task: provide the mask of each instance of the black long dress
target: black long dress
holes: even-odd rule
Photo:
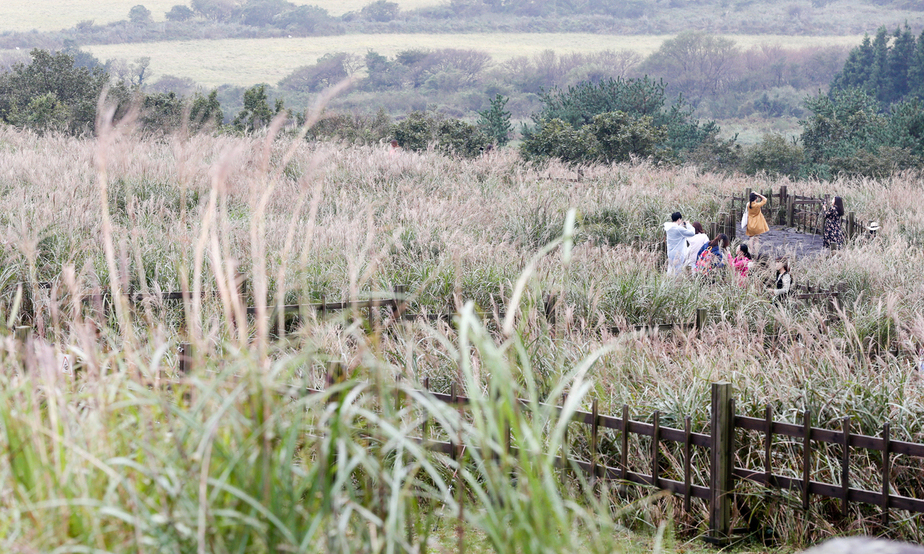
[[[842,228],[842,217],[834,206],[830,206],[824,213],[823,247],[834,248],[843,246],[844,242],[844,236]]]

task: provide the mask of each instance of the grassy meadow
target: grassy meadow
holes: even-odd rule
[[[600,35],[577,33],[475,33],[471,34],[364,34],[324,37],[265,39],[240,39],[189,41],[85,46],[86,50],[102,60],[113,58],[132,60],[145,56],[151,57],[150,69],[153,80],[166,75],[190,78],[205,86],[211,87],[226,84],[249,86],[262,82],[274,84],[297,68],[313,64],[324,54],[335,52],[348,52],[361,56],[371,49],[383,55],[392,56],[403,50],[417,48],[429,49],[446,48],[472,49],[488,52],[498,63],[518,56],[530,56],[546,50],[552,50],[560,54],[597,52],[607,50],[631,50],[645,56],[657,50],[664,41],[673,37],[666,35]],[[830,45],[855,46],[863,37],[855,35],[843,36],[789,37],[769,35],[727,35],[743,49],[765,44],[780,44],[790,48]]]
[[[563,419],[597,399],[601,413],[617,413],[624,403],[642,421],[660,409],[662,425],[676,427],[689,415],[697,432],[708,431],[710,382],[726,379],[735,385],[739,413],[758,416],[771,403],[779,419],[798,423],[801,409],[812,407],[815,425],[833,428],[848,414],[856,431],[875,435],[890,420],[893,440],[924,441],[924,383],[914,368],[924,337],[924,287],[924,218],[919,175],[907,174],[880,181],[793,182],[708,174],[695,169],[642,164],[586,167],[579,183],[567,166],[526,164],[509,148],[475,160],[303,141],[289,132],[278,137],[180,136],[144,139],[127,126],[103,127],[98,140],[0,130],[0,305],[0,456],[0,551],[264,552],[453,550],[631,552],[634,535],[651,551],[690,551],[705,531],[706,507],[697,501],[688,515],[676,500],[641,490],[625,493],[607,482],[592,488],[554,468],[554,455],[569,443],[573,457],[587,456],[587,436]],[[823,322],[823,306],[772,303],[757,274],[742,285],[665,276],[656,247],[669,214],[679,208],[689,220],[712,221],[725,208],[724,195],[785,184],[796,194],[839,194],[858,217],[882,222],[881,236],[820,257],[793,260],[796,282],[845,287],[841,311]],[[831,535],[869,533],[922,541],[920,517],[896,513],[888,529],[878,528],[878,507],[854,505],[844,519],[831,516],[837,503],[816,498],[803,514],[797,493],[768,494],[743,484],[737,490],[760,518],[769,546],[752,542],[751,549],[803,546]],[[274,304],[373,297],[407,284],[412,310],[460,312],[452,324],[419,320],[382,327],[347,314],[311,315],[277,341],[271,334]],[[99,290],[177,291],[195,292],[185,304],[115,302],[108,316],[80,299]],[[649,337],[626,331],[631,324],[693,320],[697,307],[709,311],[705,330]],[[921,461],[895,457],[894,491],[924,498]],[[870,453],[853,454],[855,486],[877,491],[877,460]],[[779,442],[773,467],[782,475],[801,475],[801,445]],[[419,392],[425,380],[437,392],[457,391],[474,399],[467,417]],[[461,461],[423,450],[413,436],[457,440],[467,447]],[[349,379],[324,394],[304,395],[304,387],[322,387],[326,362],[343,361]],[[762,469],[762,437],[741,433],[738,464]],[[819,445],[812,479],[836,484],[839,468]],[[177,345],[192,343],[195,371],[178,375]],[[665,445],[663,477],[681,472],[679,451]],[[542,299],[549,292],[563,299],[555,322],[545,319]],[[605,462],[615,466],[617,436],[606,433],[600,448]],[[648,445],[633,438],[631,464],[643,469]],[[250,302],[233,291],[236,272],[248,276]],[[539,403],[569,393],[563,416]],[[19,324],[32,328],[32,338],[19,343],[11,329]],[[772,349],[763,345],[770,332],[788,337]],[[695,463],[694,483],[709,477],[704,465]],[[61,371],[65,354],[82,369]],[[245,316],[245,300],[256,306],[256,316]]]
[[[42,0],[35,2],[24,0],[4,0],[0,5],[0,31],[29,31],[35,29],[42,31],[53,31],[72,27],[81,21],[92,20],[98,25],[127,19],[130,8],[140,2],[126,2],[118,0]],[[364,0],[349,0],[338,2],[327,0],[290,0],[295,5],[314,5],[327,9],[330,14],[338,16],[351,11],[358,11],[371,2]],[[189,1],[179,0],[143,0],[139,3],[150,10],[153,21],[165,21],[164,14],[177,4],[189,5]],[[426,0],[397,0],[402,9],[413,9],[426,6],[435,5],[436,1]]]

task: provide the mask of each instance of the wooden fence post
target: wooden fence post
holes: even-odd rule
[[[329,361],[327,364],[327,386],[330,387],[338,384],[344,382],[344,375],[342,362],[337,361]],[[339,403],[340,399],[339,392],[330,397],[331,403]]]
[[[556,310],[558,302],[558,296],[554,294],[549,294],[544,296],[544,306],[546,319],[549,324],[554,327],[556,323]]]
[[[882,519],[881,523],[884,531],[888,528],[890,519],[889,508],[890,483],[891,471],[890,446],[890,422],[885,422],[882,429],[883,449],[882,476],[882,498],[881,503],[882,513],[881,515]]]
[[[193,348],[190,342],[179,343],[178,352],[178,372],[182,375],[187,375],[192,371],[193,365]]]
[[[697,308],[696,312],[695,325],[695,329],[701,330],[705,328],[707,310],[704,308]]]
[[[22,364],[22,369],[25,374],[27,368],[27,359],[26,350],[29,343],[29,340],[32,335],[32,326],[16,326],[14,330],[14,338],[17,350],[16,355]]]
[[[395,285],[394,290],[393,319],[400,319],[403,314],[406,310],[406,297],[407,285]]]
[[[811,410],[805,410],[803,413],[803,463],[802,496],[802,506],[803,510],[808,510],[810,503],[811,456]]]
[[[842,421],[842,449],[841,488],[841,506],[842,514],[846,519],[849,509],[850,466],[850,417],[844,417]]]
[[[731,532],[731,508],[732,474],[734,455],[734,419],[732,393],[732,385],[727,382],[712,383],[711,398],[711,425],[710,448],[711,461],[710,484],[710,518],[709,531],[711,540],[721,542],[728,538]]]
[[[855,212],[848,212],[847,228],[848,226],[847,238],[850,239],[854,238],[856,235],[856,227]]]
[[[792,197],[788,197],[787,207],[786,212],[786,227],[794,227],[794,209],[795,205]]]

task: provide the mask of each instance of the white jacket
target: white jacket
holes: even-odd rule
[[[699,233],[685,240],[685,248],[683,265],[691,267],[695,267],[697,256],[703,245],[704,245],[711,239],[704,233]]]
[[[668,266],[668,272],[676,271],[680,269],[683,259],[686,238],[694,236],[695,232],[692,227],[685,223],[681,226],[673,222],[664,223],[664,228],[666,233]]]

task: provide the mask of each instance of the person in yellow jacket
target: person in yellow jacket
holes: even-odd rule
[[[761,209],[767,202],[767,198],[753,191],[750,195],[749,202],[747,209],[748,216],[746,230],[746,236],[753,237],[769,231],[769,227],[762,213]]]

